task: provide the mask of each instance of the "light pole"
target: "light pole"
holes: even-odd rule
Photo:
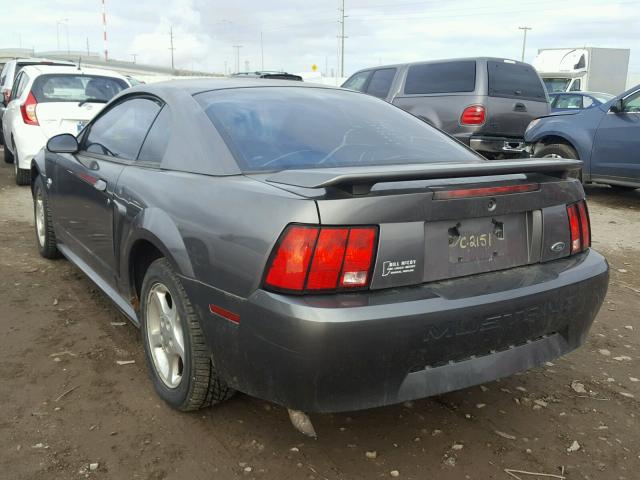
[[[527,26],[522,26],[524,27],[518,27],[518,29],[523,30],[524,35],[523,36],[522,53],[521,57],[521,61],[524,62],[525,53],[526,45],[527,32],[528,30],[532,30],[532,28]]]

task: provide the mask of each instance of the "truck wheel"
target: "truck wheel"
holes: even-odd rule
[[[172,407],[182,411],[195,410],[221,402],[231,397],[234,392],[218,374],[209,354],[197,315],[183,288],[180,280],[167,260],[162,258],[153,262],[149,267],[144,278],[141,291],[141,324],[145,353],[155,389],[159,396]]]
[[[575,159],[579,159],[577,152],[570,145],[563,143],[553,143],[555,144],[542,145],[537,147],[534,152],[534,156],[538,158],[558,158]]]
[[[48,198],[45,186],[41,176],[38,176],[35,181],[33,191],[34,210],[36,237],[39,252],[42,257],[49,259],[59,258],[60,254],[57,248],[55,233],[53,227],[50,208],[49,210]]]

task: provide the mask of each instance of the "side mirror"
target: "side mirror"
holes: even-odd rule
[[[624,111],[624,103],[623,99],[619,98],[621,99],[616,99],[611,105],[609,109],[610,112],[616,113],[620,113]]]
[[[78,141],[75,136],[67,133],[65,134],[61,134],[54,136],[48,140],[46,147],[50,152],[55,153],[76,153],[79,149]]]

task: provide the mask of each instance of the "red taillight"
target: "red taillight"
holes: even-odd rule
[[[477,197],[500,195],[531,192],[539,190],[539,184],[535,183],[530,184],[523,184],[488,187],[483,187],[466,189],[446,190],[434,192],[434,200]]]
[[[265,282],[268,285],[282,289],[289,290],[303,290],[310,260],[314,249],[319,229],[314,227],[292,226],[288,228],[276,250],[276,253],[272,260]]]
[[[340,275],[341,269],[345,254],[346,241],[349,234],[349,230],[345,228],[334,229],[330,228],[323,228],[320,233],[309,272],[306,288],[312,290],[322,290],[335,288]]]
[[[460,119],[460,123],[463,125],[481,125],[485,123],[486,113],[486,108],[482,105],[472,105],[465,108],[462,113]]]
[[[30,91],[26,100],[20,107],[20,109],[24,123],[31,125],[39,125],[38,120],[36,114],[36,110],[37,102],[35,98]]]
[[[581,230],[581,241],[583,250],[590,247],[590,224],[588,212],[586,204],[583,200],[577,204],[578,208],[578,212],[580,220]]]
[[[587,208],[584,201],[581,201],[567,206],[567,211],[569,223],[571,247],[570,250],[571,254],[580,252],[590,247],[590,226]]]
[[[372,263],[376,233],[375,228],[352,228],[350,232],[340,279],[340,287],[349,288],[366,286],[369,281],[369,274]]]
[[[265,287],[290,292],[321,292],[368,287],[370,280],[370,273],[374,257],[377,233],[377,227],[318,227],[293,225],[288,227],[283,234],[272,256],[265,279]]]

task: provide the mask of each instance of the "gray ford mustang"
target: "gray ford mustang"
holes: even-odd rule
[[[236,390],[304,412],[330,412],[363,409],[437,394],[493,380],[542,364],[581,346],[606,293],[609,268],[604,258],[590,247],[589,219],[581,184],[573,177],[581,162],[562,159],[488,161],[438,130],[382,100],[352,91],[281,81],[241,79],[205,80],[140,85],[120,93],[77,135],[54,136],[33,162],[31,173],[38,248],[46,259],[62,254],[88,275],[141,331],[151,376],[159,396],[178,410],[192,410],[225,400]]]

